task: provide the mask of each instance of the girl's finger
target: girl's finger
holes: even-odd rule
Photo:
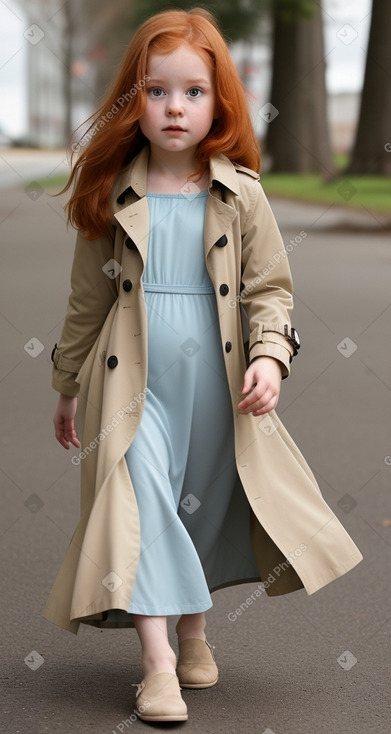
[[[75,430],[74,428],[74,424],[73,420],[71,421],[67,421],[66,419],[65,423],[64,436],[67,441],[71,443],[78,448],[80,447],[80,443]]]
[[[61,428],[57,429],[57,427],[55,431],[55,436],[57,440],[65,449],[69,449],[69,444],[64,435],[63,429]]]
[[[268,412],[274,408],[277,403],[278,398],[278,394],[274,394],[270,388],[259,399],[252,401],[246,406],[238,409],[242,412],[251,413],[255,415],[259,415]]]
[[[78,448],[82,447],[81,446],[81,444],[77,436],[76,431],[74,431],[73,434],[72,438],[70,440],[73,445]]]
[[[74,428],[74,421],[62,418],[58,422],[55,418],[53,421],[55,428],[55,436],[58,441],[64,448],[68,450],[70,448],[69,443],[72,443],[75,447],[80,448],[81,445]]]
[[[255,383],[253,371],[250,366],[246,372],[244,376],[244,382],[243,387],[241,392],[243,393],[247,393],[251,390]]]
[[[268,389],[264,392],[258,395],[255,389],[247,399],[246,397],[247,403],[245,406],[243,406],[246,411],[247,409],[249,413],[259,409],[264,407],[271,399],[273,396],[271,389]]]
[[[262,389],[260,385],[258,384],[253,384],[251,391],[240,401],[239,405],[243,403],[244,408],[252,404],[253,402],[261,397],[261,394],[258,394],[261,389]]]
[[[261,415],[268,413],[276,407],[278,400],[278,396],[275,396],[264,406],[260,409],[255,411],[253,414],[255,417]]]

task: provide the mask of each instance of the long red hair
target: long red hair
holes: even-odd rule
[[[155,15],[144,22],[136,32],[127,49],[118,73],[102,104],[96,112],[87,119],[90,125],[77,144],[72,144],[72,168],[70,177],[61,194],[74,183],[73,192],[66,206],[69,223],[82,231],[88,239],[97,238],[109,230],[112,217],[111,204],[112,187],[118,174],[148,142],[137,123],[145,108],[145,84],[149,53],[167,54],[184,43],[192,47],[213,70],[217,110],[217,115],[208,134],[197,146],[196,154],[199,165],[193,176],[199,180],[207,170],[210,157],[222,152],[233,162],[259,172],[261,155],[251,122],[245,91],[215,19],[211,13],[199,7],[189,10],[168,10]],[[73,156],[82,151],[73,165]]]

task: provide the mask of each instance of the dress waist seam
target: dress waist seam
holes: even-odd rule
[[[215,292],[213,285],[203,285],[181,284],[164,284],[143,282],[144,291],[151,292],[193,294],[214,294]]]

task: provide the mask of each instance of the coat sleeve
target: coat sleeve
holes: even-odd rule
[[[284,244],[271,208],[261,185],[258,181],[252,179],[246,187],[248,207],[242,227],[242,284],[240,300],[248,318],[249,328],[249,362],[260,356],[271,356],[279,361],[282,371],[282,378],[289,376],[291,356],[294,349],[284,335],[284,327],[287,326],[289,335],[291,330],[290,313],[293,307],[292,288],[292,277]]]
[[[71,289],[64,323],[59,342],[52,351],[53,366],[52,373],[52,387],[62,394],[73,397],[78,394],[80,387],[75,379],[97,338],[108,314],[117,298],[117,290],[116,279],[111,274],[109,261],[113,259],[114,241],[109,235],[92,240],[88,240],[78,231],[71,273]],[[106,265],[105,271],[101,269]]]

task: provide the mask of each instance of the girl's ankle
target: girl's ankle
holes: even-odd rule
[[[206,639],[205,633],[199,632],[194,632],[192,633],[186,633],[182,634],[178,633],[178,643],[182,642],[187,639],[199,639],[203,641],[207,640]]]
[[[176,674],[176,656],[173,650],[171,654],[155,657],[157,656],[143,656],[142,662],[143,672],[143,680],[145,682],[154,675],[165,672],[166,673]]]
[[[198,627],[189,627],[182,630],[180,626],[176,627],[176,631],[178,639],[178,642],[182,642],[186,639],[200,639],[204,641],[206,640],[206,636],[203,628]]]
[[[186,639],[199,639],[204,641],[206,640],[205,631],[206,622],[204,614],[196,614],[194,615],[183,615],[178,621],[175,628],[178,638],[178,642],[182,642]]]

